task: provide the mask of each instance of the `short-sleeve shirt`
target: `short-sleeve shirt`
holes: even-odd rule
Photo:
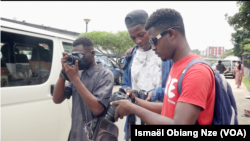
[[[106,113],[109,106],[109,99],[112,93],[113,85],[114,81],[114,77],[111,71],[107,69],[106,69],[100,64],[98,64],[86,70],[79,71],[79,76],[81,81],[89,91],[90,93],[94,95],[97,99],[104,107],[104,112],[100,115],[98,117],[94,116],[92,112],[84,102],[83,100],[83,102],[86,119],[86,123],[83,123],[81,109],[80,105],[79,98],[81,98],[76,88],[72,83],[67,81],[65,85],[65,90],[72,90],[72,93],[65,93],[65,94],[68,99],[72,96],[72,119],[71,134],[70,141],[88,141],[89,135],[90,137],[93,133],[91,130],[92,123],[94,119],[100,117],[105,116]]]
[[[217,69],[218,69],[220,74],[223,74],[226,69],[224,65],[225,64],[218,64],[217,66],[216,64]]]
[[[146,51],[142,51],[138,50],[137,51],[135,55],[132,63],[131,72],[132,84],[132,88],[135,90],[144,90],[148,91],[154,89],[158,87],[161,87],[162,81],[162,67],[161,69],[162,64],[162,60],[156,55],[154,51],[150,49],[151,50]]]
[[[172,67],[167,81],[164,98],[162,110],[161,114],[168,117],[172,119],[174,118],[175,108],[178,102],[183,102],[195,105],[201,107],[201,110],[197,120],[200,125],[208,125],[212,124],[213,115],[214,111],[215,93],[215,86],[214,75],[211,69],[206,64],[197,63],[187,70],[182,82],[182,91],[181,96],[179,96],[177,84],[181,74],[185,67],[192,59],[197,58],[202,58],[195,54],[191,54],[180,60],[174,63]]]

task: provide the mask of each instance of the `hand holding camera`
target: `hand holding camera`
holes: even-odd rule
[[[71,55],[67,54],[69,53],[63,52],[63,58],[61,59],[62,67],[62,71],[64,74],[65,78],[69,78],[66,80],[70,81],[74,81],[78,76],[79,64],[80,66],[80,68],[84,68],[86,63],[85,58],[86,57],[79,52],[72,52],[72,54]],[[75,65],[75,67],[74,68],[71,66]]]
[[[135,104],[137,104],[137,100],[135,99],[139,98],[145,100],[147,97],[147,92],[144,90],[136,91],[138,90],[132,90],[128,92],[130,94],[126,94],[126,92],[122,89],[120,88],[118,92],[113,93],[111,97],[110,98],[111,105],[108,110],[106,116],[106,118],[110,120],[111,122],[115,122],[120,117],[122,120],[123,118],[123,116],[127,116],[128,115],[133,114],[131,109],[132,109],[134,105]],[[134,103],[134,104],[130,104],[133,103]]]
[[[66,63],[66,59],[68,55],[68,53],[67,52],[63,52],[62,54],[63,56],[61,60],[62,68],[62,72],[65,73],[67,73],[65,71],[64,64]]]

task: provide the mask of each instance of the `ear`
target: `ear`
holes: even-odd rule
[[[96,52],[94,50],[91,52],[93,57],[94,56],[96,55]]]
[[[170,40],[174,40],[172,39],[176,38],[176,31],[173,29],[169,29],[168,31],[170,39]]]

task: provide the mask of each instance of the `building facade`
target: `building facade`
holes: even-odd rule
[[[206,56],[213,56],[220,57],[224,52],[224,47],[220,47],[210,46],[208,48],[207,46],[206,52]]]

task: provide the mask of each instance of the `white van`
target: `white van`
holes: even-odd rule
[[[61,68],[62,51],[71,51],[72,44],[75,39],[51,32],[38,29],[1,20],[1,141],[66,141],[70,132],[71,122],[71,116],[72,100],[66,100],[60,104],[55,104],[52,99],[53,86],[55,85],[58,79]]]
[[[226,70],[224,74],[224,76],[233,76],[231,77],[235,78],[235,75],[233,75],[233,70],[234,72],[235,63],[238,61],[234,60],[221,60],[222,62],[222,64],[224,64],[226,68]]]

